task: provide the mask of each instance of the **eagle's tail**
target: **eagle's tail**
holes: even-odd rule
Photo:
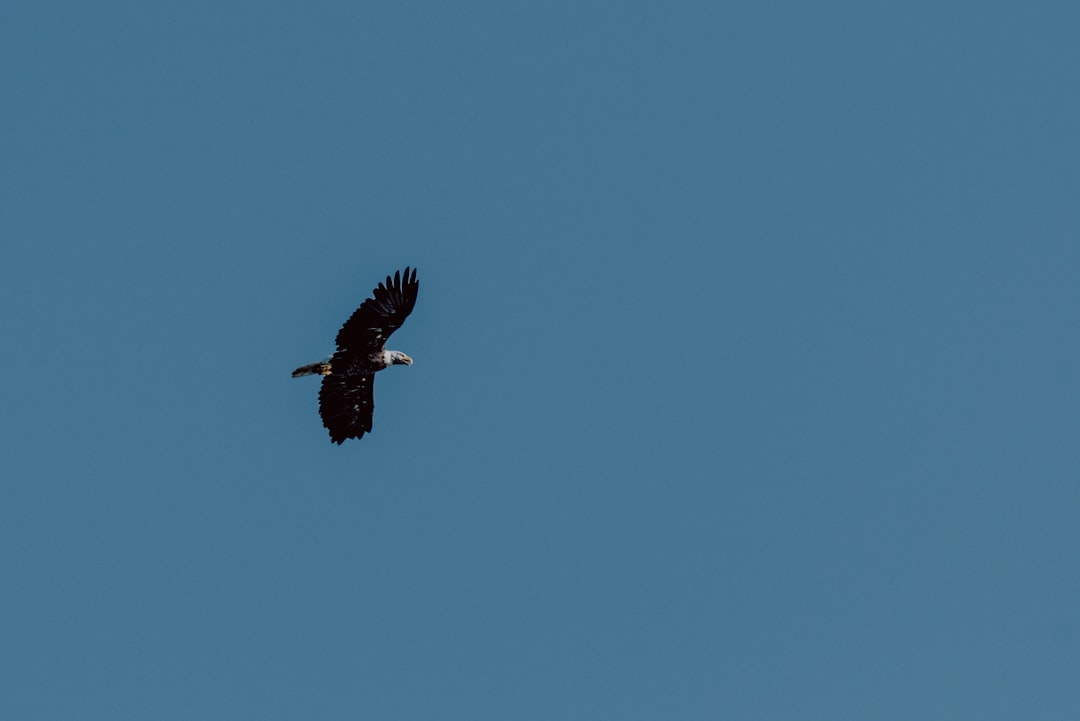
[[[326,360],[302,366],[293,371],[291,375],[293,378],[316,374],[325,376],[330,374],[331,370],[331,363],[327,360]]]

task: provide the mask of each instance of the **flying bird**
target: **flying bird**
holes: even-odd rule
[[[416,279],[416,270],[408,267],[382,282],[343,325],[336,338],[337,349],[331,358],[297,368],[292,373],[292,378],[317,374],[323,376],[319,397],[319,412],[333,442],[340,445],[348,438],[359,438],[371,431],[374,406],[373,383],[375,373],[393,365],[412,365],[412,359],[403,352],[385,349],[385,343],[392,333],[401,326],[416,304],[419,284]]]

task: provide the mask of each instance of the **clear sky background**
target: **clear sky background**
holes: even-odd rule
[[[1080,9],[1068,2],[277,2],[7,2],[0,14],[0,715],[15,720],[453,719],[1072,720],[1080,717],[1080,285]],[[408,264],[419,267],[420,302],[392,345],[416,358],[377,377],[374,433],[334,447],[317,417],[317,379],[289,379],[293,367],[329,355],[337,329],[383,276]]]

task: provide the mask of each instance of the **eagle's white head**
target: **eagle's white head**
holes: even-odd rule
[[[386,367],[393,365],[404,365],[411,366],[413,361],[411,357],[402,352],[394,350],[384,350],[383,353],[384,360]]]

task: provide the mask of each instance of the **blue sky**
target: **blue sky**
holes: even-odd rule
[[[0,438],[0,717],[14,719],[663,719],[1075,719],[1080,711],[1080,448],[1078,308],[1080,152],[1080,12],[1068,3],[859,2],[613,3],[67,3],[10,1],[0,13],[0,329]],[[407,265],[419,266],[420,303],[392,344],[417,362],[379,375],[373,434],[333,447],[317,417],[317,380],[288,378],[292,367],[328,355],[338,327],[384,275]]]

